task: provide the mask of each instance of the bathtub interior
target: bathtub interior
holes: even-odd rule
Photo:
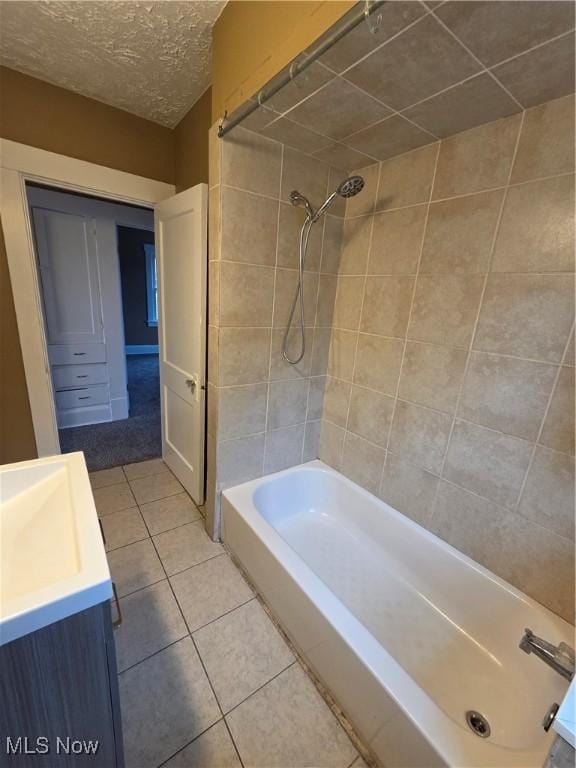
[[[564,697],[566,683],[538,660],[521,652],[517,645],[526,626],[555,642],[570,641],[569,625],[378,499],[319,462],[314,462],[261,480],[253,492],[253,505],[259,514],[354,615],[451,720],[468,731],[465,715],[468,710],[480,711],[491,725],[490,742],[509,749],[530,749],[543,741],[540,724],[547,705]]]

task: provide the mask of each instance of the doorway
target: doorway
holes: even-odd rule
[[[44,324],[60,444],[63,453],[83,451],[89,471],[93,471],[162,456],[158,356],[158,307],[153,212],[149,209],[106,201],[28,184],[27,195],[34,234]]]

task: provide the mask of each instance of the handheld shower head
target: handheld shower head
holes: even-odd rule
[[[360,192],[363,188],[365,183],[363,177],[356,175],[348,178],[341,182],[336,191],[338,195],[346,199],[354,196]]]
[[[309,218],[312,219],[314,216],[314,212],[310,203],[306,197],[296,190],[293,190],[290,194],[290,201],[292,205],[297,206],[303,206],[306,210]]]

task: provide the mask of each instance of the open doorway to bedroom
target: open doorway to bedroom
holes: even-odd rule
[[[153,210],[32,185],[26,185],[36,249],[44,324],[60,445],[63,453],[83,450],[89,470],[93,471],[162,456],[158,340],[158,302]]]

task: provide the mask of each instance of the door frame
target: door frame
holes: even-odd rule
[[[26,190],[26,182],[45,184],[57,190],[97,196],[114,202],[153,207],[157,203],[176,193],[173,185],[61,155],[5,139],[0,139],[0,213],[4,233],[7,258],[37,451],[39,457],[61,453],[60,449],[41,299],[39,278]]]

